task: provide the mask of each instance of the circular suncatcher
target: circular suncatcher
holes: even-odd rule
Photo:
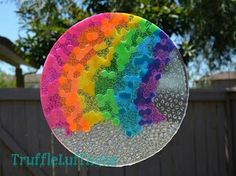
[[[43,111],[47,121],[53,133],[62,144],[72,153],[85,160],[98,165],[119,167],[134,164],[150,157],[162,149],[172,138],[179,128],[186,112],[188,96],[188,87],[185,67],[181,57],[175,46],[168,36],[159,27],[144,19],[130,14],[120,13],[103,13],[88,18],[76,24],[67,30],[54,45],[47,57],[42,74],[40,89]]]

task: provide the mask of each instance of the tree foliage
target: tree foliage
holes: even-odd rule
[[[210,68],[216,68],[223,64],[225,64],[230,61],[233,54],[236,54],[236,0],[213,0],[215,1],[207,0],[198,0],[196,1],[182,0],[181,5],[190,9],[189,18],[190,27],[185,33],[190,36],[189,39],[188,44],[191,44],[195,49],[195,54],[201,54],[208,60]]]
[[[18,13],[21,20],[22,26],[27,32],[26,36],[21,36],[17,42],[18,48],[24,52],[26,60],[33,60],[38,66],[43,65],[46,56],[54,43],[62,33],[72,25],[88,16],[99,13],[106,12],[125,12],[134,14],[145,18],[156,24],[170,36],[174,35],[182,40],[179,44],[180,50],[186,63],[200,55],[208,59],[210,68],[214,69],[218,66],[230,60],[231,55],[236,53],[236,0],[198,0],[194,1],[190,0],[133,0],[85,0],[82,2],[76,2],[72,0],[55,0],[41,1],[37,1],[24,1],[20,4],[18,4],[19,8]]]
[[[20,21],[24,30],[26,30],[26,35],[21,36],[17,41],[17,45],[19,49],[25,53],[25,58],[27,62],[33,59],[37,67],[39,67],[44,64],[45,59],[50,50],[53,45],[63,32],[76,22],[82,20],[89,15],[72,0],[51,0],[47,1],[41,0],[36,1],[24,1],[20,4],[18,4],[19,8],[17,12],[20,17]]]
[[[16,86],[14,77],[6,74],[0,70],[0,88],[15,88]]]

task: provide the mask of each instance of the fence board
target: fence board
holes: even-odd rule
[[[211,107],[213,105],[207,104],[205,105],[209,108],[208,109],[205,113],[205,117],[209,117],[205,119],[207,120],[206,124],[207,126],[206,130],[207,141],[208,165],[208,175],[211,176],[219,175],[217,163],[217,155],[218,155],[217,151],[217,147],[219,144],[217,142],[217,138],[216,140],[217,135],[216,130],[217,120],[212,118],[215,117],[216,117],[215,109]]]
[[[101,168],[95,167],[94,167],[87,169],[87,173],[86,171],[87,175],[85,176],[100,176],[101,174]]]
[[[217,157],[219,171],[219,175],[227,175],[226,160],[227,160],[226,156],[225,143],[225,135],[224,130],[225,132],[225,122],[226,120],[224,118],[226,115],[225,111],[225,107],[223,103],[217,103],[215,107],[216,115],[217,124],[217,128],[218,150],[218,159]]]
[[[234,102],[231,98],[232,98],[230,93],[229,95],[230,99],[229,102],[229,106],[230,110],[229,108],[230,114],[229,112],[230,118],[230,122],[232,122],[231,126],[232,132],[232,139],[231,143],[232,147],[232,153],[229,153],[230,157],[232,154],[232,161],[231,159],[233,169],[233,173],[231,174],[235,175],[236,173],[236,127],[235,129],[236,125],[236,102],[234,98]]]
[[[139,167],[139,171],[137,176],[152,176],[161,175],[161,161],[160,156],[159,154],[155,154],[157,155],[153,156],[147,160],[144,161],[140,163],[138,163]],[[150,169],[147,169],[148,168]]]
[[[35,113],[38,113],[40,115],[40,119],[38,135],[39,145],[40,150],[38,151],[41,153],[51,153],[51,133],[47,124],[46,123],[45,119],[43,119],[44,117],[42,113],[39,102]],[[51,176],[52,174],[52,168],[50,167],[44,166],[43,169],[47,174],[47,175]]]
[[[11,124],[15,121],[13,116],[13,112],[12,110],[14,106],[12,105],[12,101],[5,101],[4,104],[1,104],[1,110],[2,108],[0,119],[1,117],[1,124],[2,128],[6,130],[11,136],[14,131],[14,126]]]
[[[39,145],[38,135],[39,129],[40,118],[38,113],[34,113],[38,111],[37,110],[38,102],[34,101],[35,102],[27,102],[26,100],[25,105],[25,115],[26,121],[23,123],[26,123],[26,127],[27,131],[26,136],[27,134],[27,144],[26,149],[28,153],[34,155],[40,150]]]
[[[13,138],[18,145],[27,153],[27,149],[26,145],[28,144],[27,139],[27,125],[26,127],[27,122],[27,118],[25,115],[25,105],[24,101],[15,101],[13,102],[12,117],[13,121],[9,124],[8,125],[9,126],[13,126],[14,129],[11,134],[13,135]],[[15,118],[19,119],[20,117],[20,120],[16,120]],[[5,127],[8,128],[7,126]]]
[[[208,175],[207,170],[207,151],[206,140],[207,142],[206,133],[206,127],[207,129],[206,123],[205,112],[208,111],[208,107],[205,106],[205,104],[199,103],[195,103],[195,107],[199,108],[198,109],[202,109],[196,114],[194,113],[195,124],[194,129],[195,148],[196,166],[196,176],[206,176]],[[198,112],[198,110],[195,108],[197,110]]]
[[[87,167],[83,166],[84,167],[80,169],[79,176],[89,176],[89,171],[90,171]],[[96,171],[94,175],[95,176],[99,175],[99,172]]]
[[[173,152],[172,154],[173,142],[172,140],[162,151],[161,154],[161,175],[166,176],[175,176],[174,169]]]
[[[124,176],[123,173],[123,168],[112,168],[106,167],[108,168],[104,167],[102,168],[100,168],[100,170],[99,175],[104,176]],[[93,176],[92,173],[91,176]]]
[[[176,135],[173,140],[173,150],[172,148],[173,155],[173,160],[174,174],[177,175],[187,176],[190,175],[195,175],[195,166],[194,137],[194,117],[191,115],[196,111],[195,108],[194,104],[190,104],[189,107],[190,107],[187,112],[187,118],[184,119],[179,131]],[[185,166],[187,165],[188,167]]]
[[[123,175],[128,176],[137,176],[139,171],[139,165],[136,164],[136,165],[124,167],[124,172],[125,174]]]

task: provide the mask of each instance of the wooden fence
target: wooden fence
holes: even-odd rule
[[[25,167],[13,166],[11,154],[17,153],[23,156],[34,156],[40,152],[49,152],[56,155],[60,153],[71,156],[71,153],[66,150],[52,135],[42,113],[38,89],[0,89],[0,176],[25,176],[29,175],[56,176],[73,175],[88,176],[236,176],[236,129],[236,90],[191,90],[187,114],[179,131],[168,145],[159,153],[145,161],[129,167],[117,168],[95,167],[55,167]]]

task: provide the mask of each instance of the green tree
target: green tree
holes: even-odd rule
[[[0,70],[0,88],[14,88],[16,87],[15,82],[14,76],[8,75],[3,72]]]
[[[208,61],[210,68],[216,68],[226,63],[231,60],[233,54],[236,55],[236,0],[198,0],[194,1],[190,0],[181,0],[180,5],[189,9],[189,17],[190,28],[187,29],[185,33],[189,36],[188,42],[183,44],[183,50],[185,45],[191,46],[195,49],[194,53],[200,55],[198,54],[202,54]]]
[[[22,27],[27,31],[27,35],[20,37],[17,43],[18,48],[25,53],[25,59],[29,61],[33,59],[37,66],[43,65],[47,54],[54,43],[62,33],[72,25],[90,15],[105,12],[125,12],[135,14],[145,18],[156,24],[170,36],[175,34],[180,40],[179,47],[186,63],[200,55],[208,59],[210,68],[213,69],[230,60],[231,55],[236,53],[236,0],[198,0],[194,1],[190,0],[135,0],[130,1],[124,0],[85,0],[82,2],[76,2],[72,0],[50,0],[46,1],[25,1],[19,5],[18,13],[22,23]]]
[[[17,12],[20,18],[20,22],[23,30],[26,30],[26,35],[22,36],[16,41],[16,45],[18,46],[19,50],[23,51],[25,60],[29,62],[33,60],[37,67],[39,67],[44,64],[45,59],[51,48],[56,41],[64,31],[77,22],[83,19],[89,15],[72,0],[47,0],[49,1],[41,0],[36,1],[25,1],[17,4],[19,8]]]

